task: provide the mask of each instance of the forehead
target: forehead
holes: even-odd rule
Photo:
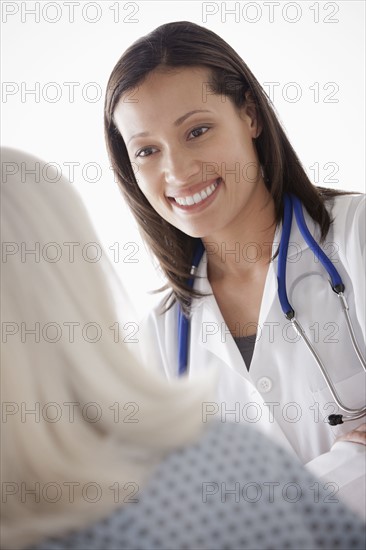
[[[173,92],[177,93],[182,92],[183,93],[189,90],[195,93],[200,93],[203,88],[208,88],[210,77],[210,71],[207,67],[194,66],[190,67],[160,67],[150,72],[144,80],[131,91],[123,95],[120,100],[124,103],[130,103],[132,98],[138,101],[146,100],[153,95],[156,101],[161,94],[169,95]]]
[[[204,84],[208,85],[210,78],[211,71],[207,67],[197,66],[193,66],[189,67],[160,67],[149,73],[143,83],[139,86],[142,92],[175,88],[183,89],[192,88],[200,90]]]
[[[173,68],[168,70],[157,69],[151,72],[141,84],[121,97],[114,111],[114,120],[123,137],[127,138],[135,132],[148,130],[164,118],[168,117],[174,120],[180,115],[192,109],[204,109],[220,100],[219,96],[214,96],[209,88],[210,71],[207,67],[191,67]]]

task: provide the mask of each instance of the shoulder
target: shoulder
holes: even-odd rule
[[[299,463],[294,457],[290,456],[281,448],[271,443],[253,427],[231,422],[224,423],[213,421],[207,425],[201,438],[195,443],[169,454],[156,469],[143,492],[138,513],[149,535],[143,548],[242,548],[287,547],[290,536],[293,548],[321,548],[321,542],[314,530],[324,534],[326,522],[335,523],[340,512],[345,520],[349,522],[352,516],[339,505],[330,510],[324,503],[325,494],[320,490],[320,502],[315,503],[312,489],[315,480]],[[324,537],[325,546],[334,547],[338,541],[342,547],[348,547],[351,534],[344,536],[342,522]],[[362,548],[362,525],[356,521],[352,523],[351,532]],[[141,541],[138,536],[140,526],[136,525],[130,532],[131,542],[140,548]]]
[[[222,423],[211,421],[199,441],[169,454],[154,471],[135,503],[117,509],[114,514],[67,538],[50,545],[38,547],[38,550],[60,550],[67,547],[76,550],[88,547],[92,550],[103,547],[109,550],[120,548],[147,550],[151,548],[210,548],[217,550],[224,548],[330,548],[334,547],[364,549],[364,526],[355,516],[336,501],[332,505],[326,504],[328,496],[317,484],[318,498],[314,499],[315,479],[281,448],[271,443],[253,427],[234,423]]]
[[[360,194],[344,195],[338,195],[330,198],[325,201],[325,205],[334,220],[333,224],[338,224],[342,221],[347,221],[351,225],[365,217],[366,205],[366,195],[361,193]]]
[[[159,334],[163,337],[166,330],[177,322],[178,316],[178,307],[176,302],[168,310],[166,307],[166,299],[169,293],[165,293],[147,313],[142,318],[140,324],[143,329],[155,332]]]
[[[332,238],[343,247],[346,251],[351,247],[358,246],[363,249],[365,244],[366,222],[366,194],[355,194],[353,195],[341,195],[333,197],[329,200],[327,200],[325,204],[332,218]]]

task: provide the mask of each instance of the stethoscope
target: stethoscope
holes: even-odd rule
[[[292,324],[296,332],[304,341],[321,371],[331,394],[339,408],[345,411],[348,415],[333,414],[328,417],[329,424],[333,426],[361,418],[366,415],[366,407],[358,409],[352,409],[344,405],[338,395],[321,359],[308,338],[303,328],[295,316],[295,311],[288,300],[286,289],[286,262],[293,215],[294,210],[297,224],[304,239],[328,273],[332,289],[340,299],[352,343],[358,358],[364,370],[366,370],[366,363],[358,346],[349,314],[349,308],[344,293],[345,287],[338,272],[330,260],[325,254],[310,233],[304,218],[301,201],[295,195],[284,194],[284,207],[283,226],[279,250],[277,271],[278,289],[278,295],[281,307],[285,316]],[[188,369],[189,327],[189,320],[183,313],[178,304],[178,353],[179,375],[185,374]],[[189,287],[193,288],[195,274],[205,249],[203,243],[200,239],[194,253],[190,275],[187,283]]]

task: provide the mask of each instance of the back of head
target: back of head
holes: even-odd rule
[[[121,479],[140,485],[164,452],[193,440],[201,430],[201,403],[210,397],[213,382],[192,384],[186,380],[171,384],[144,369],[121,341],[115,342],[115,331],[110,328],[122,319],[127,320],[131,310],[125,293],[106,258],[81,200],[71,184],[57,173],[56,169],[41,160],[19,151],[2,149],[2,270],[1,291],[2,313],[2,454],[1,458],[3,489],[2,510],[2,542],[5,548],[22,548],[50,535],[62,534],[67,528],[77,528],[105,515],[117,505],[112,485]],[[91,485],[95,499],[85,498],[85,490]],[[124,484],[119,483],[119,503],[123,502]]]

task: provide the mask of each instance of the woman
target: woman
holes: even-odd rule
[[[145,338],[158,343],[156,358],[149,350],[149,365],[164,369],[168,377],[176,377],[179,371],[207,376],[214,367],[219,373],[218,393],[206,411],[207,416],[255,424],[318,473],[340,484],[343,496],[365,513],[364,482],[365,427],[359,413],[339,426],[329,426],[328,415],[341,412],[299,330],[293,330],[291,309],[282,311],[277,295],[278,249],[282,234],[285,202],[300,199],[308,230],[321,245],[341,274],[357,343],[364,357],[365,325],[365,196],[312,186],[263,89],[238,54],[214,32],[187,21],[164,24],[129,47],[116,64],[109,79],[105,102],[105,134],[110,158],[125,197],[138,222],[143,235],[167,279],[169,293],[148,318]],[[365,406],[365,374],[351,342],[341,304],[328,285],[326,271],[293,220],[289,240],[286,281],[289,305],[323,362],[343,404],[357,411]],[[337,438],[358,443],[347,447],[344,455],[330,451]],[[190,319],[190,334],[185,345],[187,329],[182,313]],[[199,264],[193,278],[190,271],[193,263]],[[200,262],[200,242],[204,252]]]
[[[142,549],[159,548],[317,548],[334,546],[363,548],[363,525],[293,459],[250,428],[214,422],[202,424],[202,403],[213,398],[214,375],[193,383],[185,379],[170,383],[140,366],[122,341],[116,342],[111,326],[129,318],[128,300],[103,255],[92,254],[100,245],[80,199],[70,184],[45,162],[30,155],[11,149],[2,149],[2,350],[1,365],[2,397],[1,463],[2,483],[1,515],[2,519],[1,546],[8,549],[37,548],[41,550],[120,548]],[[334,528],[323,533],[327,524],[334,524]],[[117,318],[116,306],[122,310]]]

